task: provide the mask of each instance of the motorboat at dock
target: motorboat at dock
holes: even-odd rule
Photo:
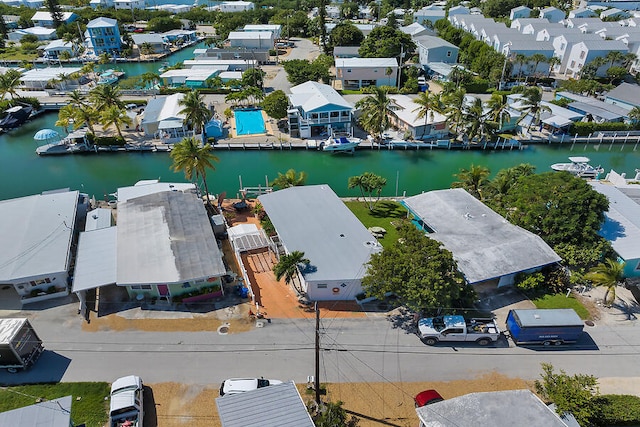
[[[550,166],[555,171],[565,171],[582,178],[596,178],[605,171],[601,166],[594,167],[588,163],[591,161],[588,157],[578,156],[576,157],[569,157],[570,163],[557,163]]]
[[[320,145],[323,151],[336,152],[354,152],[356,147],[362,142],[362,139],[354,137],[340,136],[332,136]]]

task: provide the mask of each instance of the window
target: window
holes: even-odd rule
[[[133,285],[132,284],[131,289],[140,290],[151,290],[152,288],[152,286],[150,285]]]
[[[447,52],[446,56],[449,57],[453,56],[452,55],[452,52],[451,51],[447,51]]]
[[[327,284],[317,284],[317,289],[325,289],[327,288]]]
[[[351,69],[347,69],[347,72],[350,73],[353,71]]]
[[[571,65],[570,66],[571,68],[575,67],[575,61],[571,61]]]
[[[585,57],[586,52],[584,51],[583,50],[580,54],[580,59],[584,59]]]
[[[111,36],[115,34],[114,29],[112,28],[104,28],[104,33],[105,35],[109,35]]]

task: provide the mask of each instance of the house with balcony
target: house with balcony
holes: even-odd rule
[[[618,51],[622,54],[628,53],[628,48],[624,43],[618,40],[604,40],[584,40],[573,45],[568,57],[567,64],[564,74],[569,77],[578,77],[583,67],[591,62],[596,58],[600,57],[604,57],[610,52]],[[608,63],[598,68],[596,75],[602,77],[606,75],[606,70],[611,66]]]
[[[397,86],[398,63],[396,58],[335,58],[336,80],[342,84],[342,89],[349,90],[357,90],[361,88],[372,86]]]
[[[412,98],[405,95],[389,95],[390,103],[388,107],[388,115],[391,125],[397,128],[404,133],[407,139],[430,140],[448,137],[449,133],[446,116],[435,111],[431,111],[423,117],[419,117],[419,113],[421,106],[415,103]]]
[[[54,22],[49,11],[38,11],[32,16],[31,20],[35,26],[50,28],[54,28]],[[67,24],[71,23],[78,19],[78,15],[72,12],[62,12],[62,23]]]
[[[289,130],[292,137],[300,138],[323,137],[330,135],[335,132],[351,133],[354,107],[339,94],[331,86],[311,81],[290,88],[289,102],[290,106],[288,113]]]
[[[117,20],[104,17],[100,17],[90,21],[87,25],[87,31],[89,35],[92,47],[96,55],[99,55],[103,53],[113,54],[119,52],[122,46],[122,42],[118,26]]]

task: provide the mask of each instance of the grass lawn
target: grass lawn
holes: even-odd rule
[[[538,309],[555,309],[570,308],[574,309],[581,319],[587,319],[590,317],[587,309],[572,295],[566,298],[566,294],[555,294],[551,295],[545,295],[532,300]]]
[[[361,201],[353,201],[345,202],[346,205],[363,224],[367,228],[376,226],[384,228],[387,232],[383,238],[379,240],[383,247],[390,245],[398,239],[397,229],[392,224],[393,221],[397,221],[406,218],[407,211],[403,206],[396,202],[388,200],[382,200],[375,204],[373,211],[369,209],[368,205]]]
[[[14,47],[8,47],[3,50],[5,51],[0,52],[0,59],[5,60],[32,61],[39,57],[36,53],[24,53],[21,49]]]
[[[100,427],[108,422],[108,409],[109,401],[104,399],[109,395],[110,385],[105,382],[85,382],[81,383],[40,384],[0,388],[0,412],[11,410],[35,404],[37,398],[49,400],[63,397],[72,394],[72,402],[71,419],[76,424],[86,423],[87,427]],[[81,400],[75,400],[80,396]]]

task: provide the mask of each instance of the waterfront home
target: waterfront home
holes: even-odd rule
[[[79,87],[79,78],[72,78],[71,75],[77,75],[81,69],[80,67],[49,67],[45,68],[35,68],[24,72],[20,78],[23,87],[28,90],[42,90],[48,87],[52,87],[64,90],[67,90]]]
[[[366,265],[371,255],[381,250],[381,246],[372,235],[328,185],[308,185],[283,189],[257,197],[274,226],[285,253],[301,251],[310,262],[306,268],[302,267],[296,278],[298,285],[311,301],[334,300],[353,300],[362,290],[361,281],[366,272]]]
[[[113,7],[118,10],[130,10],[132,11],[138,9],[143,9],[147,6],[145,0],[113,0]]]
[[[590,185],[597,191],[606,196],[609,201],[609,208],[605,215],[605,220],[600,230],[599,234],[610,242],[611,246],[618,256],[620,262],[625,262],[624,278],[640,278],[640,238],[640,174],[636,168],[636,175],[634,179],[627,179],[624,174],[619,174],[612,170],[607,175],[604,181],[589,181]]]
[[[548,21],[553,23],[562,21],[566,16],[565,12],[557,8],[550,6],[540,10],[539,18],[548,20]]]
[[[29,27],[31,28],[19,29],[10,32],[7,37],[11,41],[15,41],[19,42],[25,35],[33,35],[37,37],[39,41],[52,40],[57,37],[56,30],[52,28],[40,27]]]
[[[517,6],[519,7],[511,8],[509,18],[512,22],[513,21],[520,18],[529,18],[531,14],[532,10],[532,9],[526,6]]]
[[[59,59],[61,52],[68,52],[70,58],[75,56],[76,52],[73,43],[69,42],[66,42],[62,39],[58,39],[52,41],[42,48],[43,52],[43,57],[46,59]]]
[[[628,48],[624,43],[618,40],[584,40],[573,45],[568,55],[567,64],[564,74],[568,77],[579,77],[582,68],[597,58],[604,57],[610,52],[620,52],[622,55],[628,53]],[[607,64],[600,66],[596,72],[596,75],[602,77],[606,75],[606,71],[611,64]]]
[[[605,122],[620,122],[624,121],[630,110],[622,106],[604,102],[595,98],[567,92],[556,92],[556,100],[567,99],[573,101],[567,105],[568,109],[575,111],[587,116],[588,120],[600,123]]]
[[[256,9],[253,2],[246,1],[240,0],[235,1],[224,1],[217,5],[212,7],[212,10],[218,10],[223,13],[236,12],[242,12]]]
[[[413,18],[414,22],[425,25],[433,25],[438,20],[446,18],[446,13],[444,9],[440,6],[430,5],[431,6],[426,6],[420,9],[413,14]],[[463,16],[466,14],[458,14],[452,16]]]
[[[242,31],[247,32],[272,32],[274,36],[274,39],[278,39],[281,37],[282,27],[280,24],[248,24],[243,27]]]
[[[197,35],[195,30],[174,29],[163,33],[162,34],[163,37],[167,42],[179,45],[196,41],[197,39]]]
[[[222,59],[200,58],[194,58],[196,59],[183,61],[183,68],[194,68],[211,67],[217,69],[231,71],[245,71],[250,68],[255,68],[258,66],[258,62],[253,59]]]
[[[357,90],[361,88],[372,86],[396,86],[397,82],[398,68],[397,58],[335,58],[336,79],[344,90]]]
[[[160,53],[168,51],[169,43],[165,39],[162,34],[138,33],[132,33],[131,36],[132,40],[139,50],[141,49],[143,45],[147,46],[153,53]]]
[[[37,11],[31,18],[31,20],[35,26],[45,27],[50,28],[54,28],[54,22],[49,11]],[[72,12],[62,12],[62,23],[67,24],[75,21],[79,16]]]
[[[273,49],[275,42],[274,33],[270,31],[233,31],[228,34],[227,40],[230,47],[250,49]]]
[[[527,107],[527,102],[523,95],[517,93],[507,95],[507,117],[503,116],[501,130],[510,130],[515,129],[526,132],[530,128],[539,126],[540,131],[544,129],[550,133],[555,134],[559,134],[567,132],[572,123],[580,121],[584,118],[585,114],[577,111],[564,108],[546,101],[541,102],[541,111],[539,116],[540,122],[534,122],[536,119],[535,115],[531,113]],[[508,116],[508,123],[506,120]]]
[[[574,45],[583,41],[590,40],[600,40],[598,35],[591,33],[583,33],[578,29],[571,29],[567,28],[564,32],[551,38],[551,42],[554,49],[554,56],[560,59],[560,63],[554,67],[554,71],[560,74],[564,74],[566,70],[570,55],[569,54]]]
[[[604,102],[630,110],[636,107],[640,107],[640,85],[623,82],[605,95]]]
[[[206,59],[229,60],[239,59],[244,60],[254,60],[261,64],[269,63],[270,61],[269,49],[254,49],[248,50],[241,48],[234,48],[228,47],[226,48],[212,48],[194,49],[194,59]]]
[[[290,133],[292,137],[304,138],[329,136],[333,131],[351,133],[351,126],[353,117],[354,107],[348,102],[330,86],[316,82],[309,81],[290,88],[288,118]]]
[[[182,93],[177,93],[172,95],[160,96],[149,100],[145,108],[140,125],[145,135],[149,136],[170,138],[171,137],[176,138],[183,135],[187,129],[184,124],[185,114],[180,112],[184,107],[179,104],[185,95]]]
[[[222,70],[210,67],[212,68],[172,69],[174,70],[169,70],[161,74],[160,77],[163,80],[164,86],[173,87],[178,87],[185,86],[191,88],[202,88],[207,87],[206,81],[219,75]]]
[[[388,109],[388,115],[391,126],[395,127],[406,134],[409,139],[417,139],[421,140],[428,139],[435,139],[447,137],[450,134],[447,126],[447,117],[440,113],[434,111],[430,111],[423,117],[418,117],[421,106],[415,103],[413,99],[406,95],[389,95],[390,103]]]
[[[433,62],[454,64],[457,63],[459,48],[456,46],[438,37],[426,35],[422,35],[413,38],[418,50],[419,58],[419,63],[422,65],[426,65]]]
[[[116,226],[81,233],[73,291],[79,293],[102,286],[114,284],[125,289],[132,300],[163,299],[170,301],[182,300],[187,295],[197,300],[198,296],[209,299],[222,296],[222,278],[227,272],[203,203],[193,184],[160,183],[156,180],[138,182],[135,186],[119,188],[117,192],[117,203],[118,217]]]
[[[538,236],[511,223],[463,189],[462,188],[431,191],[407,198],[402,203],[409,211],[418,227],[428,233],[429,237],[442,243],[445,249],[450,251],[467,283],[472,285],[490,283],[502,286],[513,284],[516,274],[524,272],[528,273],[540,270],[542,267],[562,261],[560,257]]]
[[[117,20],[104,17],[99,17],[90,21],[87,25],[87,31],[89,34],[90,41],[95,55],[99,55],[103,53],[114,54],[118,53],[121,50],[122,44]]]
[[[87,212],[88,200],[77,191],[71,191],[67,189],[7,200],[0,201],[0,239],[3,248],[0,252],[0,283],[12,286],[15,290],[10,297],[19,297],[22,304],[68,295],[68,282],[77,223],[82,221]]]

